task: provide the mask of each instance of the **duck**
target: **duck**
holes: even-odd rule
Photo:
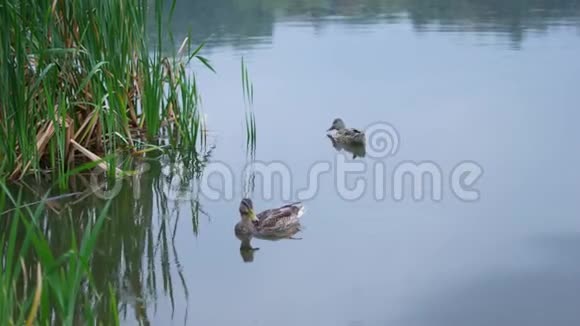
[[[295,202],[276,208],[266,210],[255,215],[252,199],[246,198],[241,200],[239,208],[240,220],[235,226],[235,235],[241,240],[249,236],[253,236],[257,238],[269,240],[288,239],[298,239],[293,237],[298,232],[302,229],[300,223],[300,218],[304,213],[304,205],[300,202]]]
[[[333,120],[331,127],[326,131],[328,132],[336,130],[335,134],[327,135],[333,139],[333,143],[335,142],[339,144],[354,146],[359,145],[365,145],[365,133],[357,129],[351,128],[347,128],[345,124],[341,118],[337,118]]]

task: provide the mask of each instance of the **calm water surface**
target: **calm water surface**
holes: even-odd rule
[[[112,282],[118,289],[125,324],[226,325],[430,325],[577,325],[580,321],[580,171],[580,109],[580,1],[359,1],[183,1],[178,2],[173,28],[178,39],[190,32],[199,40],[212,34],[205,53],[218,72],[214,75],[196,65],[209,131],[208,139],[215,147],[208,155],[208,170],[216,162],[227,164],[234,173],[236,185],[232,200],[168,200],[191,183],[192,174],[178,176],[163,162],[152,160],[153,172],[129,182],[113,204],[112,215],[94,263],[98,283]],[[257,161],[280,161],[291,169],[293,194],[306,185],[309,169],[316,161],[334,163],[338,155],[324,134],[333,118],[340,117],[354,127],[363,128],[376,121],[390,122],[400,134],[399,152],[383,161],[389,177],[397,164],[406,161],[433,161],[443,171],[443,201],[414,201],[408,191],[403,201],[394,201],[388,178],[386,199],[376,202],[371,186],[360,200],[342,200],[330,173],[320,176],[318,193],[306,202],[302,240],[267,241],[253,240],[252,244],[261,249],[244,261],[232,228],[239,218],[237,208],[245,187],[243,170],[246,163],[244,109],[239,67],[244,56],[254,85],[254,107],[257,123]],[[476,186],[482,196],[478,202],[462,202],[453,195],[447,181],[454,166],[465,159],[477,162],[485,171]],[[284,202],[279,186],[274,188],[274,198],[265,200],[263,184],[257,179],[252,197],[258,211]],[[370,184],[377,178],[372,169],[377,160],[367,156],[356,161],[365,163],[368,171],[358,174]],[[91,198],[74,209],[80,220],[103,202]],[[140,189],[140,197],[135,201],[132,189]]]

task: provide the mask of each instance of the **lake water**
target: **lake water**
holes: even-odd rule
[[[183,1],[178,1],[172,26],[179,41],[190,31],[196,41],[210,36],[205,52],[218,73],[214,74],[194,64],[207,118],[209,145],[215,145],[201,174],[227,167],[233,174],[233,194],[216,200],[203,195],[191,199],[173,200],[177,191],[195,183],[193,175],[176,175],[162,162],[151,160],[152,172],[128,181],[115,200],[93,266],[97,283],[117,286],[124,323],[192,325],[339,325],[351,326],[400,325],[577,325],[580,321],[580,170],[580,109],[580,1],[418,1],[414,0],[288,1]],[[326,163],[336,172],[340,160],[363,165],[364,171],[347,177],[350,187],[359,177],[368,187],[358,199],[346,199],[332,172],[321,175],[314,195],[307,197],[301,240],[264,241],[255,239],[253,257],[242,256],[232,228],[239,221],[238,204],[243,195],[251,196],[258,211],[296,200],[307,185],[312,166]],[[337,116],[357,129],[386,122],[395,130],[399,149],[390,156],[355,158],[335,150],[324,133]],[[277,182],[269,188],[257,177],[253,193],[243,172],[248,160],[240,65],[243,56],[253,85],[257,136],[255,160],[265,163],[278,162],[288,168],[292,182],[289,197]],[[402,200],[395,200],[393,185],[398,165],[405,162],[430,162],[442,172],[441,201],[429,197],[436,186],[426,182],[421,190],[428,195],[422,200],[414,200],[408,186]],[[479,193],[479,201],[462,201],[452,190],[450,179],[456,165],[466,161],[475,162],[484,172],[473,186]],[[75,219],[87,218],[104,204],[99,199],[89,199],[73,207]],[[386,190],[382,199],[377,201],[375,188],[379,179]],[[209,177],[214,187],[220,180]]]

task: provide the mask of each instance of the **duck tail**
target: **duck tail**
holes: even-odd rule
[[[302,202],[293,202],[295,203],[290,203],[286,205],[285,205],[280,209],[288,209],[293,212],[296,216],[296,219],[300,218],[304,213],[305,209],[304,204],[303,206]]]
[[[295,203],[295,207],[299,208],[298,209],[297,216],[297,218],[299,218],[303,215],[305,211],[305,207],[300,203],[296,204]]]

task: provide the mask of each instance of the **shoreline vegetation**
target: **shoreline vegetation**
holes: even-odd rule
[[[112,176],[130,173],[119,168],[115,158],[121,155],[143,156],[146,152],[161,149],[157,138],[162,132],[170,146],[194,150],[205,143],[203,121],[199,106],[199,96],[194,74],[186,70],[187,63],[195,59],[213,71],[208,60],[200,55],[203,43],[193,48],[191,38],[186,37],[177,51],[171,43],[171,55],[164,56],[166,49],[162,40],[173,39],[167,26],[175,8],[175,0],[167,11],[167,3],[162,0],[101,1],[97,0],[80,1],[54,0],[33,5],[19,0],[0,0],[0,18],[4,26],[0,32],[0,162],[0,180],[17,180],[29,174],[58,176],[60,186],[66,189],[66,181],[70,175],[98,166]]]
[[[82,1],[56,0],[31,3],[19,0],[0,0],[0,167],[0,244],[2,251],[0,258],[0,320],[12,325],[61,324],[119,324],[118,287],[110,282],[107,289],[94,284],[93,261],[99,231],[110,227],[107,215],[110,201],[88,220],[78,220],[71,210],[63,211],[58,220],[47,221],[50,190],[35,207],[26,205],[21,192],[17,194],[7,184],[31,176],[42,177],[67,192],[70,178],[97,167],[113,177],[131,175],[130,165],[119,164],[119,157],[145,157],[150,152],[171,149],[169,155],[195,159],[205,147],[205,127],[199,104],[200,99],[194,74],[185,68],[193,60],[197,60],[208,69],[213,70],[208,60],[199,54],[205,43],[193,45],[190,37],[186,37],[176,48],[168,24],[175,8],[175,0],[90,0]],[[45,230],[54,221],[59,224],[76,225],[56,234]],[[53,245],[54,240],[64,243],[57,250]]]

